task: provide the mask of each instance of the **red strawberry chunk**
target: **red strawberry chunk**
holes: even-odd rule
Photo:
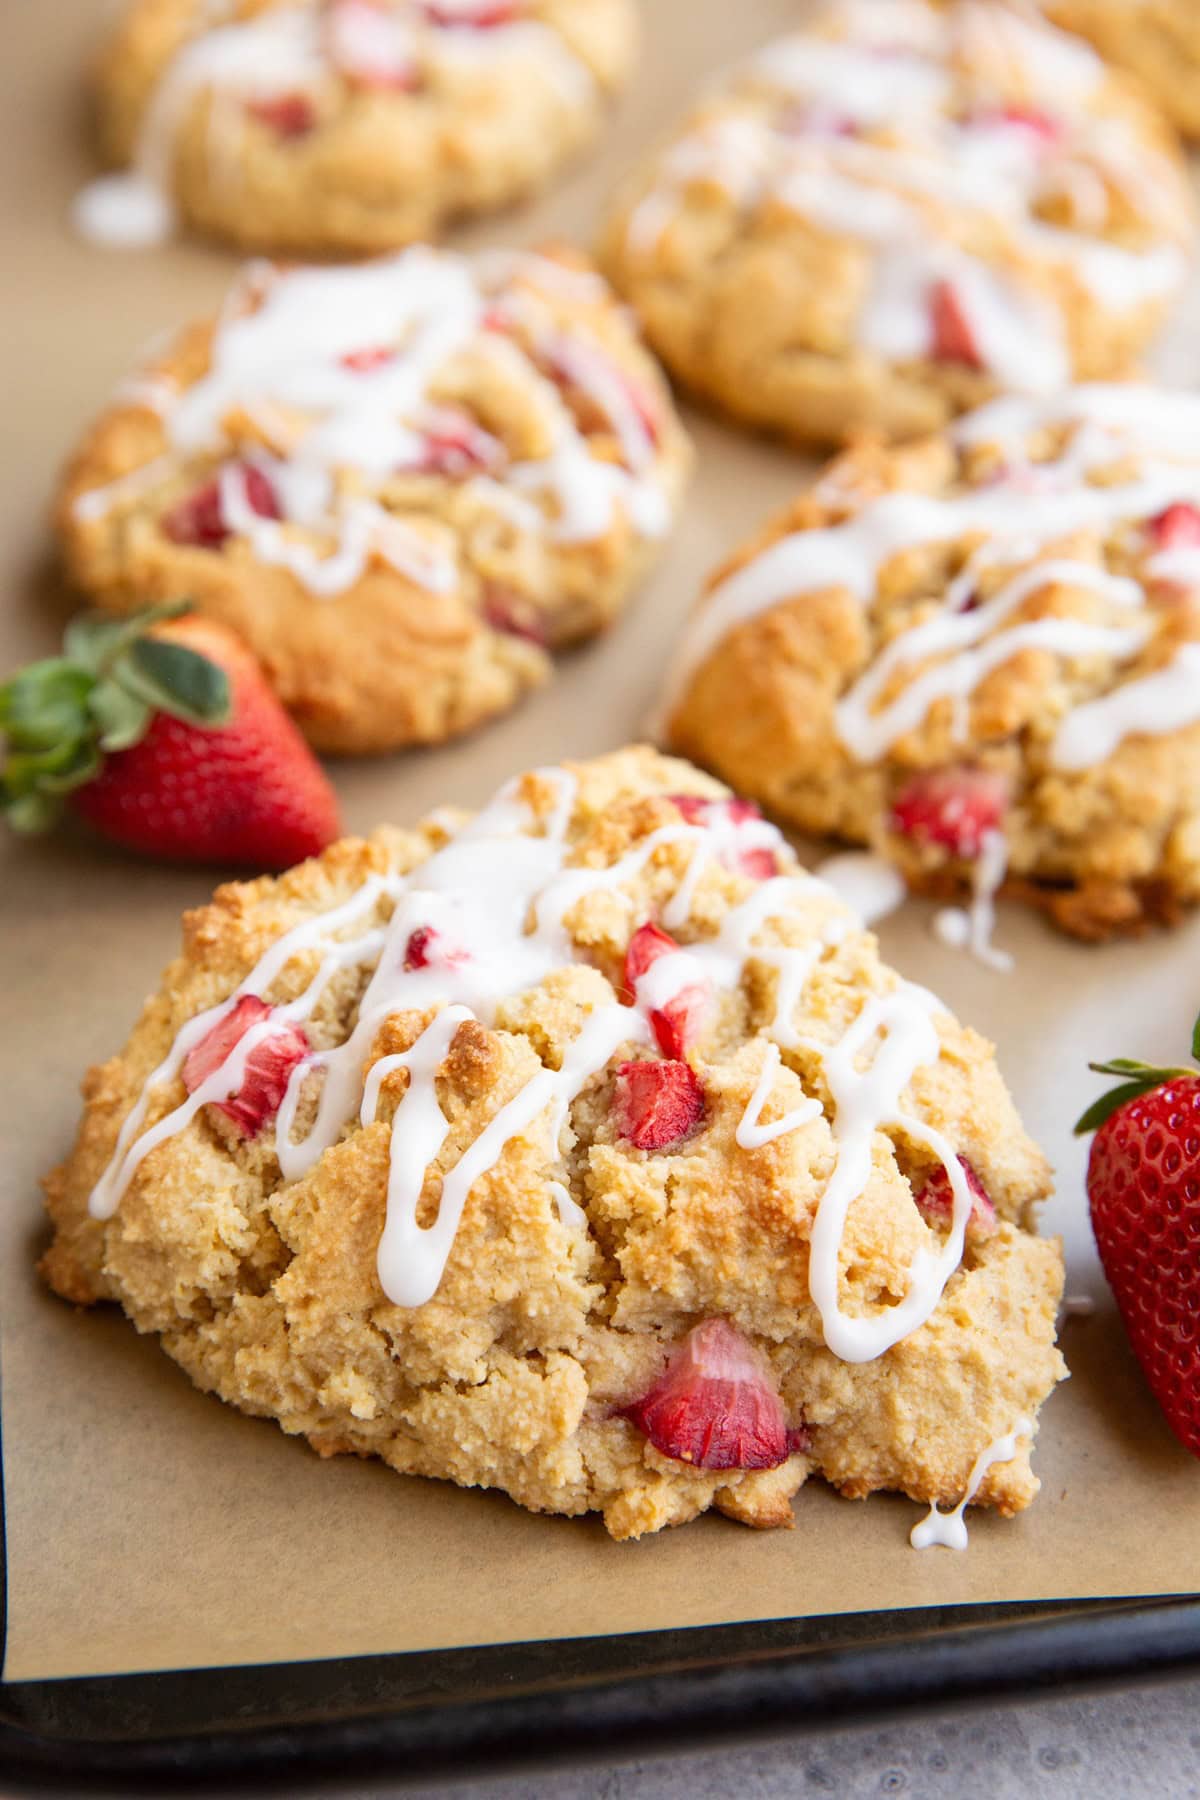
[[[454,4],[454,0],[424,0],[424,12],[429,22],[437,27],[482,30],[498,28],[514,22],[522,9],[519,0],[475,0],[474,4]]]
[[[790,1454],[809,1448],[807,1428],[788,1428],[783,1406],[767,1365],[747,1339],[725,1319],[712,1318],[695,1327],[676,1350],[659,1380],[646,1395],[618,1410],[637,1427],[661,1454],[709,1470],[764,1469],[781,1465]]]
[[[682,1058],[689,1046],[699,1034],[707,1008],[709,996],[707,986],[697,983],[689,983],[678,990],[661,1007],[650,1010],[648,1016],[658,1044],[668,1058]],[[627,992],[636,1002],[638,984],[652,966],[664,956],[676,953],[681,949],[674,939],[652,922],[646,922],[634,933],[627,950],[625,965],[625,984]]]
[[[917,1207],[927,1219],[934,1223],[949,1225],[953,1217],[954,1197],[950,1178],[944,1167],[938,1167],[914,1196]],[[977,1172],[968,1159],[959,1157],[973,1200],[967,1228],[968,1233],[981,1236],[993,1234],[997,1228],[997,1218],[993,1204]]]
[[[538,614],[532,602],[493,583],[489,583],[485,589],[482,605],[485,622],[495,631],[522,639],[544,649],[549,646],[549,636],[545,621]]]
[[[1200,546],[1200,508],[1190,503],[1178,502],[1169,506],[1149,522],[1149,528],[1156,550],[1172,550]]]
[[[397,354],[395,349],[385,346],[375,346],[346,353],[340,359],[341,365],[352,372],[359,373],[370,373],[395,361]]]
[[[618,1067],[614,1097],[614,1110],[618,1135],[636,1148],[648,1151],[660,1151],[677,1147],[692,1135],[704,1117],[706,1108],[703,1086],[686,1061],[632,1061]]]
[[[897,834],[940,847],[967,861],[979,857],[984,837],[1001,826],[1006,806],[1006,788],[1001,778],[991,772],[963,766],[925,771],[914,777],[893,800],[889,826]]]
[[[466,414],[454,409],[440,408],[430,414],[422,432],[422,449],[417,466],[421,472],[459,479],[476,473],[494,470],[506,460],[504,445]]]
[[[316,123],[316,109],[311,97],[302,93],[291,93],[249,101],[246,109],[251,116],[271,129],[282,139],[291,140],[303,137],[312,131]]]
[[[669,795],[687,823],[700,826],[714,825],[723,821],[735,825],[761,821],[762,813],[756,804],[739,796],[713,801],[694,795]],[[760,881],[769,879],[779,874],[779,863],[774,851],[764,846],[753,846],[725,852],[723,858],[728,866],[752,879]]]
[[[283,1021],[277,1030],[257,1044],[247,1059],[241,1085],[228,1099],[211,1104],[233,1122],[246,1138],[253,1139],[277,1114],[293,1070],[308,1055],[310,1047],[305,1033],[289,1021]],[[206,1079],[220,1069],[249,1030],[271,1015],[273,1008],[255,995],[244,995],[188,1053],[183,1066],[183,1078],[189,1093],[194,1092]]]
[[[220,548],[232,533],[225,519],[219,478],[214,476],[179,502],[162,517],[161,525],[165,535],[177,544],[205,548]],[[241,475],[246,499],[254,512],[264,518],[279,520],[283,514],[274,486],[260,468],[252,464],[239,464],[234,466]]]
[[[960,364],[976,369],[984,369],[985,363],[960,294],[951,281],[941,280],[934,284],[930,294],[930,314],[932,337],[931,354],[935,361]]]
[[[469,958],[465,951],[449,942],[444,935],[432,926],[421,926],[412,932],[406,944],[404,968],[410,972],[430,966],[452,967],[460,965]]]
[[[1064,133],[1062,121],[1041,109],[1017,104],[1008,104],[994,109],[984,109],[974,114],[968,122],[988,127],[1006,125],[1027,131],[1046,145],[1059,141]]]

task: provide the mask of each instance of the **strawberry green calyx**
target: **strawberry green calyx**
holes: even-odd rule
[[[1093,1062],[1088,1065],[1093,1072],[1120,1077],[1119,1084],[1100,1097],[1084,1112],[1074,1127],[1074,1135],[1085,1135],[1096,1130],[1123,1105],[1173,1081],[1200,1077],[1200,1069],[1194,1066],[1153,1066],[1129,1059],[1118,1058],[1103,1062]],[[1193,1057],[1200,1063],[1200,1015],[1193,1028],[1191,1049]]]
[[[85,615],[68,626],[62,655],[28,665],[0,686],[0,737],[5,749],[0,779],[0,806],[13,829],[27,834],[48,829],[60,815],[65,797],[99,774],[106,754],[130,748],[144,737],[156,713],[166,713],[202,728],[218,729],[230,721],[232,700],[229,677],[217,664],[187,646],[151,634],[152,628],[189,610],[187,602],[171,602],[146,609],[123,621]]]

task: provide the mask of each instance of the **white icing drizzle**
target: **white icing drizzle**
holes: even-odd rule
[[[789,1112],[768,1123],[762,1122],[762,1115],[781,1065],[780,1053],[777,1045],[770,1041],[766,1045],[761,1074],[735,1134],[736,1143],[743,1149],[757,1149],[791,1132],[822,1114],[820,1102],[810,1096]]]
[[[1004,387],[1049,393],[1069,380],[1070,361],[1062,312],[1027,274],[1032,263],[1064,268],[1093,299],[1118,312],[1162,300],[1181,284],[1186,268],[1177,219],[1187,209],[1174,168],[1118,119],[1095,109],[1104,66],[1091,48],[1003,4],[963,0],[943,8],[914,4],[871,9],[842,1],[820,15],[825,31],[797,33],[758,52],[714,101],[733,100],[734,110],[715,111],[709,103],[661,157],[653,184],[631,214],[626,239],[635,254],[650,255],[692,187],[716,186],[743,212],[769,198],[835,236],[856,238],[870,250],[872,269],[856,327],[859,345],[892,362],[920,361],[932,352],[931,295],[938,283],[951,282],[983,367]],[[1160,241],[1136,248],[1109,240],[1109,183],[1123,193]],[[1074,207],[1072,228],[1051,227],[1036,215],[1040,200],[1062,193]],[[1005,245],[1013,268],[973,250],[984,231]],[[1020,95],[1029,117],[1005,109],[1011,95]],[[887,132],[886,143],[863,135]]]
[[[182,391],[159,384],[158,403],[170,449],[165,457],[75,501],[76,517],[91,521],[140,496],[189,458],[233,455],[232,422],[248,416],[281,448],[277,456],[258,449],[217,470],[224,526],[248,543],[257,561],[287,568],[314,596],[334,597],[355,583],[375,556],[432,594],[452,591],[460,578],[453,538],[434,520],[396,514],[373,495],[397,475],[419,467],[429,436],[459,421],[496,466],[470,477],[471,495],[509,529],[572,544],[596,539],[624,514],[642,537],[661,537],[670,523],[670,504],[653,443],[618,370],[584,326],[554,324],[537,291],[556,292],[560,270],[535,254],[474,263],[460,256],[418,247],[364,266],[274,272],[263,263],[249,266],[221,312],[206,373]],[[508,380],[524,388],[550,428],[550,447],[540,459],[506,464],[503,445],[468,418],[436,405],[431,396],[448,364],[463,354],[498,359]],[[608,419],[627,461],[606,460],[579,426],[554,381],[515,340],[484,324],[495,311],[527,321],[536,354],[558,362],[568,380],[584,377],[590,402]],[[247,463],[266,476],[283,517],[277,520],[256,512],[245,487]]]
[[[441,1173],[436,1220],[421,1226],[417,1215],[428,1176],[444,1155],[451,1129],[437,1096],[436,1079],[460,1029],[471,1020],[493,1023],[499,1001],[527,990],[579,957],[566,921],[578,901],[601,890],[616,894],[664,847],[690,850],[683,879],[695,895],[697,866],[710,867],[730,850],[771,847],[777,859],[791,856],[781,835],[758,818],[663,826],[606,869],[567,865],[576,780],[567,770],[540,771],[557,799],[540,835],[515,782],[409,875],[375,873],[342,903],[282,934],[228,1000],[187,1022],[132,1106],[88,1205],[94,1218],[109,1218],[147,1154],[186,1126],[204,1105],[237,1092],[251,1052],[284,1020],[297,1024],[313,1017],[339,969],[371,969],[353,1028],[339,1046],[313,1050],[291,1073],[274,1126],[274,1147],[285,1182],[301,1178],[356,1118],[369,1128],[378,1121],[384,1084],[403,1071],[408,1081],[391,1117],[386,1222],[377,1257],[382,1289],[396,1305],[420,1306],[437,1292],[471,1188],[497,1164],[513,1137],[535,1132],[544,1146],[546,1191],[567,1226],[583,1225],[556,1171],[571,1102],[619,1054],[653,1043],[649,1014],[682,988],[703,983],[713,994],[739,986],[751,959],[776,969],[775,1013],[764,1034],[763,1068],[735,1135],[749,1154],[822,1115],[821,1103],[809,1095],[778,1120],[762,1120],[786,1048],[801,1048],[820,1058],[835,1105],[836,1166],[818,1208],[810,1255],[810,1283],[831,1349],[853,1362],[876,1356],[927,1319],[959,1259],[972,1198],[956,1154],[941,1135],[900,1108],[900,1095],[917,1071],[940,1057],[935,997],[906,983],[868,998],[846,1033],[830,1046],[800,1038],[793,1014],[814,971],[853,923],[830,888],[799,869],[763,881],[725,916],[719,931],[653,964],[632,1002],[598,1000],[584,1014],[557,1067],[543,1065],[513,1093]],[[848,1211],[871,1179],[875,1135],[890,1122],[945,1162],[955,1197],[951,1233],[937,1254],[918,1252],[903,1302],[874,1315],[850,1317],[838,1307],[839,1253]],[[303,992],[256,1023],[194,1092],[147,1128],[151,1100],[178,1081],[186,1055],[249,993],[261,998],[301,954],[317,965]],[[431,1014],[414,1043],[363,1072],[380,1029],[389,1016]],[[755,944],[758,932],[816,898],[824,913],[799,945]],[[421,958],[410,955],[414,932],[423,932]],[[308,1123],[298,1130],[301,1097],[308,1100]]]
[[[1073,388],[1048,400],[1004,398],[960,422],[956,434],[964,445],[993,444],[1005,457],[998,479],[946,498],[894,491],[866,502],[837,525],[791,533],[775,542],[710,591],[692,617],[668,677],[657,726],[662,730],[696,672],[732,630],[772,608],[827,589],[843,589],[864,606],[875,596],[885,563],[902,552],[978,534],[986,542],[949,586],[939,611],[892,638],[835,707],[838,738],[858,761],[874,762],[907,732],[919,727],[936,700],[953,702],[961,742],[966,738],[966,702],[982,678],[1023,649],[1037,649],[1086,665],[1096,658],[1126,662],[1149,648],[1156,628],[1143,584],[1052,549],[1078,530],[1107,532],[1154,518],[1174,503],[1200,504],[1200,401],[1194,395],[1100,384]],[[1128,734],[1173,730],[1200,720],[1200,651],[1185,643],[1163,669],[1133,674],[1100,699],[1079,704],[1063,718],[1048,751],[1052,764],[1065,770],[1085,768],[1109,755]],[[1095,594],[1119,623],[1102,624],[1049,616],[1006,626],[1007,618],[1041,590],[1057,582]],[[1057,460],[1029,463],[1028,444],[1042,429],[1071,428]],[[1017,568],[985,602],[970,605],[980,574],[1006,566]],[[1153,579],[1178,568],[1178,552],[1149,557],[1145,574]],[[1089,476],[1130,460],[1137,466],[1130,479],[1094,482]],[[909,665],[918,672],[896,687]]]
[[[1019,1418],[1010,1432],[996,1439],[981,1452],[972,1468],[965,1494],[956,1507],[947,1514],[941,1513],[936,1502],[931,1503],[929,1515],[913,1527],[909,1537],[912,1548],[921,1550],[936,1546],[959,1550],[968,1549],[968,1535],[964,1516],[966,1506],[973,1500],[990,1467],[1010,1461],[1017,1455],[1019,1438],[1032,1438],[1033,1426],[1027,1418]]]
[[[210,134],[224,174],[231,168],[226,149],[233,106],[299,95],[315,101],[333,90],[341,75],[376,67],[394,73],[409,57],[415,78],[426,71],[441,81],[478,73],[506,59],[522,58],[532,78],[544,77],[572,109],[590,104],[596,90],[592,73],[561,34],[536,20],[519,18],[473,30],[470,6],[460,6],[461,19],[450,18],[454,0],[443,0],[434,12],[417,0],[358,3],[354,0],[291,0],[235,21],[226,11],[200,18],[198,32],[187,39],[166,66],[145,112],[130,170],[93,180],[76,198],[71,212],[75,229],[86,240],[113,248],[147,247],[168,241],[178,225],[172,189],[176,142],[198,96],[211,95],[214,120],[226,128]]]
[[[972,867],[973,896],[969,908],[946,908],[936,915],[934,928],[938,936],[951,947],[968,949],[980,962],[1000,972],[1009,972],[1014,964],[1011,955],[995,947],[992,940],[996,917],[995,898],[1004,880],[1008,862],[1008,844],[1003,832],[993,830],[983,833],[979,854]]]

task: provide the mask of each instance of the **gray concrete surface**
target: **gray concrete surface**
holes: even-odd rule
[[[404,1790],[408,1800],[614,1800],[872,1800],[897,1795],[909,1800],[1196,1800],[1200,1795],[1200,1679],[1152,1688],[1078,1698],[1047,1699],[1023,1705],[843,1730],[760,1748],[584,1770]],[[361,1789],[351,1800],[387,1800],[391,1789]]]

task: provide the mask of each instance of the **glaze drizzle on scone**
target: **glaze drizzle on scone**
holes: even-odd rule
[[[872,943],[828,887],[803,872],[775,829],[684,766],[634,753],[524,777],[449,837],[441,824],[399,853],[386,839],[344,848],[345,867],[331,889],[320,862],[256,893],[275,925],[243,939],[237,980],[201,1007],[172,1001],[131,1063],[120,1065],[121,1103],[91,1113],[74,1160],[50,1186],[59,1233],[47,1270],[61,1292],[114,1293],[142,1324],[151,1317],[121,1269],[127,1249],[155,1238],[165,1279],[173,1228],[160,1210],[165,1172],[198,1153],[257,1173],[274,1226],[304,1258],[305,1219],[335,1220],[337,1170],[359,1165],[354,1195],[377,1222],[352,1234],[358,1304],[394,1339],[424,1341],[442,1318],[471,1339],[484,1321],[462,1312],[477,1281],[518,1310],[531,1349],[576,1356],[589,1381],[566,1436],[593,1472],[569,1493],[499,1481],[527,1503],[571,1512],[599,1504],[620,1536],[698,1510],[735,1478],[752,1484],[734,1514],[771,1467],[790,1493],[811,1465],[854,1493],[896,1484],[920,1498],[956,1499],[983,1444],[1037,1407],[1059,1372],[1052,1321],[1061,1275],[1058,1253],[1022,1227],[1047,1182],[983,1046],[955,1027],[938,1001],[879,966]],[[969,1414],[931,1424],[932,1441],[954,1441],[933,1484],[917,1472],[931,1454],[890,1409],[907,1370],[962,1353],[956,1335],[976,1316],[986,1377]],[[743,1434],[749,1461],[687,1463],[689,1434],[660,1436],[727,1363],[748,1386]],[[578,1264],[593,1286],[567,1339],[546,1339],[544,1278]],[[1007,1508],[1032,1497],[1025,1450],[989,1496]],[[151,1324],[190,1368],[202,1353],[178,1319]],[[872,1449],[843,1441],[838,1407],[868,1416]],[[535,1217],[541,1250],[504,1251],[517,1219]],[[663,1350],[721,1318],[727,1335],[707,1330],[662,1373]],[[286,883],[321,887],[324,904],[286,902]],[[657,1421],[644,1453],[630,1420]],[[647,1467],[663,1510],[645,1512]],[[626,1473],[597,1475],[615,1454]]]
[[[98,179],[80,194],[73,209],[77,230],[95,242],[128,246],[161,243],[173,233],[181,207],[193,222],[257,248],[357,252],[388,248],[433,232],[456,212],[499,207],[536,182],[594,128],[606,89],[619,84],[633,42],[634,16],[627,1],[593,0],[163,0],[135,0],[104,58],[100,78],[101,126],[107,149],[130,170]]]
[[[475,260],[418,247],[365,266],[285,271],[254,263],[236,284],[214,326],[183,335],[164,358],[125,388],[77,457],[59,513],[68,553],[80,582],[116,608],[171,587],[221,609],[273,670],[283,656],[288,624],[263,617],[265,571],[276,571],[317,601],[341,600],[382,567],[428,598],[431,619],[458,612],[531,651],[581,635],[608,617],[642,560],[666,533],[686,463],[686,446],[660,377],[631,336],[604,282],[588,267],[547,256],[492,253]],[[367,748],[405,741],[394,707],[375,732],[343,703],[342,732],[364,731]],[[355,630],[348,629],[342,660],[356,659]]]
[[[1006,876],[1043,883],[1061,921],[1087,934],[1137,925],[1147,911],[1200,895],[1193,771],[1200,735],[1200,406],[1194,397],[1134,386],[1084,386],[1047,400],[1000,400],[963,420],[949,437],[888,455],[868,448],[839,459],[767,538],[716,581],[693,617],[668,685],[662,718],[669,737],[801,827],[870,842],[894,855],[917,885],[945,869],[984,871],[989,894]],[[780,611],[811,712],[791,751],[765,775],[743,732],[726,733],[733,753],[726,758],[718,741],[729,720],[710,714],[732,644],[760,638]],[[800,767],[820,750],[823,776],[807,786]],[[1091,910],[1052,890],[1068,886],[1090,891]],[[779,733],[779,698],[761,729]]]
[[[761,50],[687,122],[622,207],[606,241],[606,260],[669,366],[736,412],[802,439],[844,436],[865,424],[903,435],[934,426],[951,411],[998,388],[1048,393],[1072,377],[1120,374],[1182,282],[1193,217],[1177,149],[1089,48],[999,0],[927,4],[925,0],[838,0],[808,30]],[[742,345],[726,343],[740,302]]]

